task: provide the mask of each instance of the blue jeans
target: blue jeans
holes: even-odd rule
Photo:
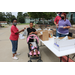
[[[13,54],[16,53],[18,45],[18,40],[15,41],[11,40],[12,46],[12,52]]]
[[[58,32],[58,37],[64,37],[68,35],[59,34]]]
[[[56,30],[56,37],[59,36],[58,31],[57,33],[58,29],[57,27]]]

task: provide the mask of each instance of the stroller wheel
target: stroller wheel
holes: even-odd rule
[[[43,62],[43,61],[39,59],[37,62]]]
[[[28,62],[32,62],[30,59]]]

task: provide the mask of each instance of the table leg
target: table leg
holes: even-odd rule
[[[69,62],[69,54],[67,57],[67,62]]]
[[[60,57],[60,62],[62,62],[62,57]]]
[[[40,46],[42,46],[42,42],[40,42]]]
[[[40,48],[42,46],[42,42],[40,40]]]

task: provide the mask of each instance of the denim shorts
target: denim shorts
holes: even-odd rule
[[[11,40],[12,46],[12,52],[13,54],[16,53],[18,45],[18,40],[15,41]]]

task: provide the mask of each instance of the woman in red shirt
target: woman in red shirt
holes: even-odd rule
[[[58,30],[57,26],[58,28],[58,23],[61,18],[61,16],[62,12],[60,12],[59,11],[58,16],[56,16],[54,20],[54,24],[56,25],[56,36],[58,36],[57,30]]]
[[[19,34],[20,32],[24,31],[25,28],[20,31],[18,29],[16,26],[17,24],[17,20],[15,18],[13,21],[13,25],[11,27],[11,33],[10,38],[12,45],[12,47],[13,59],[17,59],[19,58],[15,57],[21,53],[17,53],[18,42]]]

